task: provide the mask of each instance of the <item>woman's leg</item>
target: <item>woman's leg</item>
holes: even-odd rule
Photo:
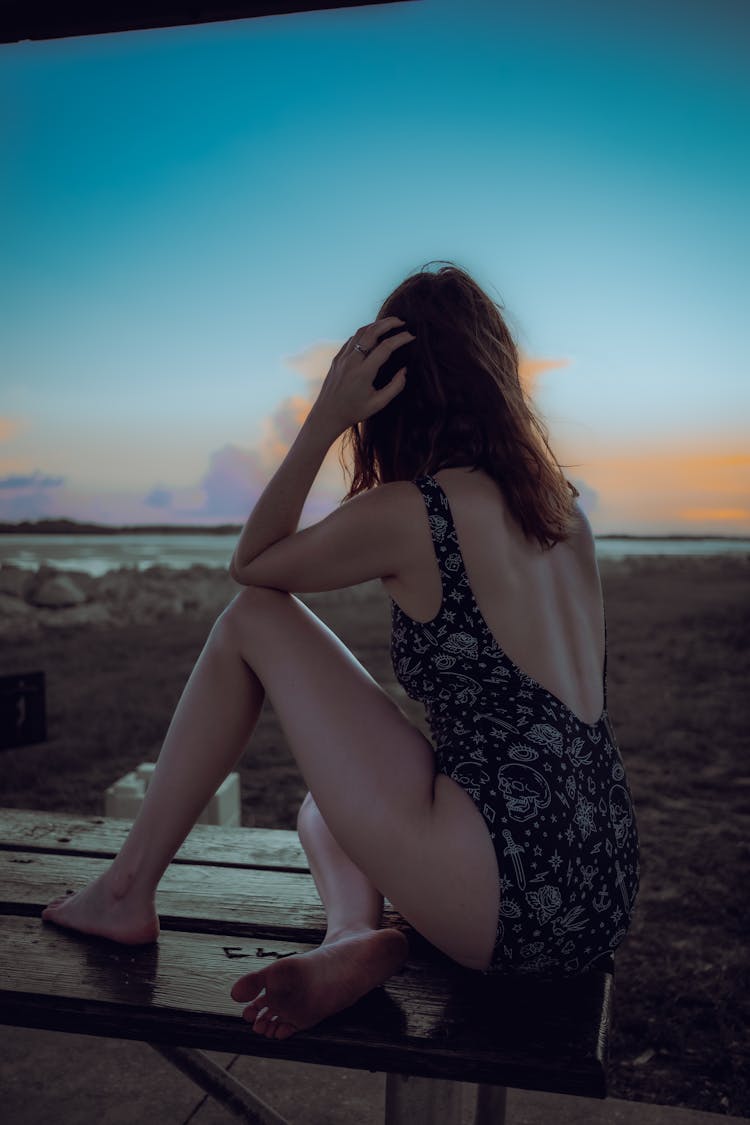
[[[137,821],[120,856],[119,874],[126,884],[125,895],[149,893],[215,787],[217,775],[230,769],[245,743],[245,723],[254,724],[260,701],[255,679],[264,686],[304,778],[332,834],[343,851],[416,930],[458,962],[472,968],[486,968],[494,943],[499,893],[497,860],[486,824],[469,795],[452,780],[435,773],[433,748],[336,636],[298,599],[274,589],[247,587],[220,617],[182,698],[160,760],[162,784],[155,788],[156,773]],[[274,1016],[279,1035],[317,1022],[389,977],[406,957],[405,936],[393,928],[350,937],[307,954],[286,958],[238,980],[231,993],[237,1001],[253,1000],[243,1015],[254,1020],[259,1015],[258,992],[265,990],[266,1010],[255,1027],[263,1033]],[[179,808],[172,782],[179,775]],[[200,763],[206,756],[214,758],[215,769]],[[62,917],[60,923],[86,928]],[[249,693],[250,705],[236,700]]]
[[[493,951],[499,910],[499,875],[496,855],[486,823],[470,796],[453,780],[435,772],[434,748],[331,631],[300,600],[272,589],[247,589],[225,620],[245,660],[251,663],[265,687],[301,771],[333,839],[352,863],[418,932],[458,962],[473,969],[487,968]],[[369,977],[369,989],[385,980],[409,955],[406,935],[393,928],[347,938],[307,954],[282,959],[237,981],[231,995],[238,1001],[251,1001],[242,1014],[261,1033],[282,1038],[350,1004],[365,991],[361,983]]]
[[[311,794],[309,791],[298,813],[298,833],[309,862],[310,870],[326,912],[327,928],[325,942],[331,943],[346,934],[376,930],[380,927],[384,897],[343,851],[330,832]]]
[[[326,913],[327,923],[326,935],[315,957],[307,954],[273,974],[277,993],[282,973],[299,1020],[299,997],[304,996],[310,1026],[329,1012],[346,1006],[364,992],[365,985],[377,985],[403,963],[409,944],[395,931],[389,930],[368,941],[379,929],[382,917],[383,896],[343,851],[331,834],[309,791],[298,813],[298,833]],[[261,1031],[269,1037],[284,1038],[298,1029],[296,1025],[273,1014],[267,1006],[267,973],[252,986],[253,973],[238,982],[237,999],[256,998],[242,1013],[246,1019],[254,1021],[254,1030]],[[328,958],[321,952],[327,947],[335,947]],[[342,972],[342,961],[348,971]]]
[[[160,931],[153,898],[162,875],[213,794],[241,756],[254,729],[266,694],[253,670],[219,641],[221,618],[213,628],[186,685],[172,719],[140,809],[123,846],[109,868],[91,884],[73,895],[55,900],[41,913],[44,920],[128,944],[141,944],[156,940]]]

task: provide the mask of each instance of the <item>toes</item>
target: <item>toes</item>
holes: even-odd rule
[[[265,1032],[266,1037],[272,1039],[276,1037],[277,1032],[279,1025],[279,1015],[273,1015],[266,1018]]]
[[[243,1018],[250,1022],[254,1022],[263,1008],[267,1005],[267,994],[264,987],[253,999],[249,1005],[244,1009],[242,1014]]]
[[[279,1021],[275,1035],[275,1039],[284,1039],[295,1033],[298,1029],[295,1025]]]
[[[67,900],[68,896],[62,896],[49,903],[43,912],[43,914],[47,911],[51,911],[57,908],[61,904]]]
[[[236,981],[231,990],[230,994],[233,999],[240,1002],[251,1000],[257,997],[259,993],[265,990],[264,970],[260,970],[255,972],[247,974]]]
[[[269,1026],[274,1027],[271,1023],[271,1015],[269,1007],[265,1006],[259,1012],[253,1024],[253,1031],[258,1034],[265,1035]]]

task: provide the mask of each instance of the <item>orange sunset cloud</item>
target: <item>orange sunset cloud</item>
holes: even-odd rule
[[[577,469],[601,498],[600,513],[607,525],[595,528],[601,532],[626,531],[659,527],[671,532],[750,534],[750,455],[736,452],[703,452],[675,449],[670,451],[641,450],[630,453],[614,451],[611,455],[601,451],[579,458]]]
[[[679,513],[682,518],[689,521],[740,521],[745,520],[750,521],[750,508],[686,508]]]
[[[556,359],[534,359],[521,353],[519,357],[519,377],[527,394],[533,396],[540,375],[549,370],[554,370],[567,366],[570,362],[568,358]]]
[[[0,441],[8,440],[15,435],[20,427],[18,420],[12,418],[0,416]]]

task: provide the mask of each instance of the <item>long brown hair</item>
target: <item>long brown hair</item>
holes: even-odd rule
[[[432,474],[446,467],[470,465],[485,470],[500,486],[510,510],[525,534],[546,548],[567,537],[573,522],[573,500],[579,493],[565,477],[549,445],[547,431],[520,383],[517,347],[501,313],[501,306],[493,301],[466,272],[451,263],[429,263],[401,283],[384,302],[377,317],[400,316],[417,338],[403,349],[407,370],[405,387],[384,409],[344,431],[341,453],[350,449],[353,462],[351,486],[342,502],[375,485]]]

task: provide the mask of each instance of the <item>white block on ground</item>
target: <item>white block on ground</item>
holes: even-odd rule
[[[155,763],[142,763],[136,769],[118,780],[105,791],[105,816],[119,818],[136,819],[155,768]],[[242,823],[239,773],[233,771],[225,779],[210,800],[198,819],[197,823],[232,827],[240,827]]]

